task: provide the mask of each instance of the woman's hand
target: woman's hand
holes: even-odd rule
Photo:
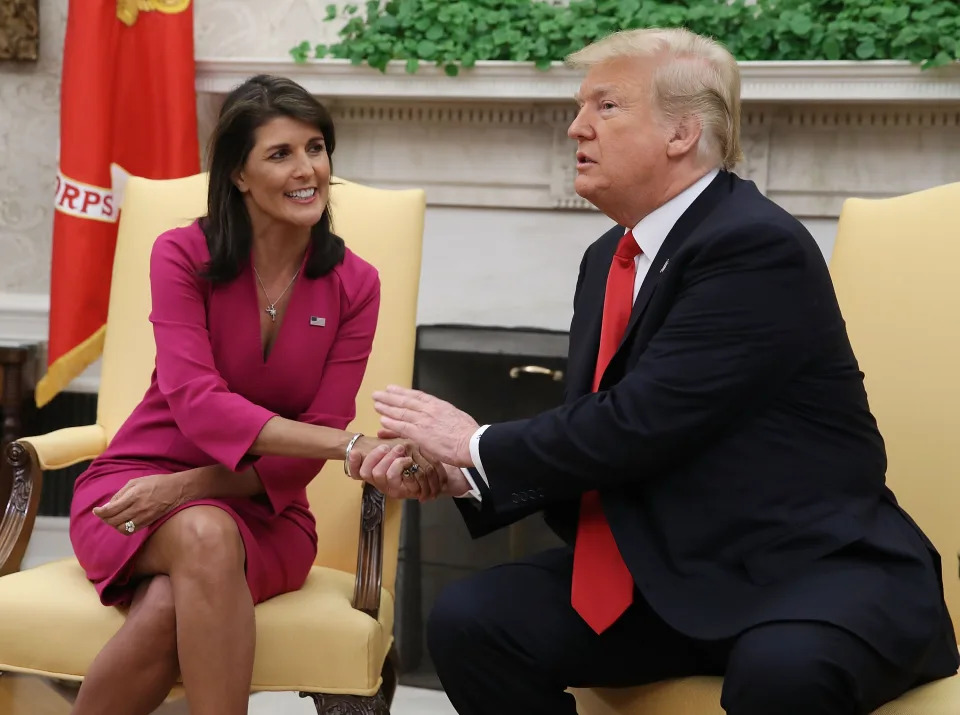
[[[428,455],[423,454],[419,448],[407,439],[377,439],[371,449],[353,449],[348,460],[349,474],[356,479],[362,479],[371,483],[380,491],[393,498],[416,498],[423,502],[438,497],[444,492],[447,478],[446,470]]]
[[[125,534],[130,534],[151,524],[184,502],[182,481],[178,473],[152,475],[131,479],[112,497],[108,503],[93,509],[93,513],[107,524]],[[126,528],[127,522],[133,522],[133,530]]]

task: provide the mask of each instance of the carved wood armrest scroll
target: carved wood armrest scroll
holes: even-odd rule
[[[385,516],[385,502],[384,495],[369,484],[365,483],[363,489],[355,587],[352,606],[377,620],[379,613],[382,579],[383,559],[383,528]]]
[[[5,503],[5,509],[0,521],[0,577],[18,571],[32,531],[39,503],[42,486],[42,472],[37,454],[32,445],[24,442],[12,442],[5,448],[3,463],[0,467],[0,497]]]

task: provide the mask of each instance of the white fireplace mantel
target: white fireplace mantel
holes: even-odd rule
[[[545,72],[526,62],[484,61],[452,78],[434,65],[424,62],[415,74],[406,73],[404,62],[392,62],[384,73],[365,65],[352,65],[348,60],[326,59],[297,63],[287,59],[197,59],[196,89],[202,93],[224,94],[253,74],[263,73],[283,75],[295,80],[317,96],[359,99],[397,100],[530,102],[535,101],[571,101],[583,73],[557,63]],[[920,103],[960,100],[960,64],[926,71],[905,61],[793,61],[789,62],[741,62],[743,102],[897,102]]]
[[[383,188],[424,188],[428,203],[418,315],[420,324],[449,323],[567,329],[576,270],[585,244],[608,228],[611,222],[574,192],[576,143],[566,135],[577,110],[573,97],[583,73],[558,65],[544,72],[527,63],[484,62],[452,79],[433,65],[423,64],[416,74],[407,74],[403,63],[392,63],[385,72],[335,59],[296,63],[288,59],[198,59],[196,82],[201,138],[209,137],[225,94],[255,73],[285,75],[303,85],[330,109],[336,128],[335,173],[344,178]],[[889,197],[960,179],[960,64],[928,71],[904,62],[742,62],[742,109],[741,135],[744,160],[735,171],[805,223],[828,256],[832,248],[837,218],[846,197]]]
[[[423,65],[415,74],[406,73],[404,63],[392,62],[385,73],[344,60],[315,60],[299,64],[287,59],[198,59],[196,86],[200,96],[201,122],[212,127],[222,96],[247,78],[260,72],[292,77],[325,102],[333,113],[338,135],[337,171],[355,180],[385,187],[423,186],[431,206],[522,209],[592,209],[574,191],[573,143],[565,133],[577,110],[573,98],[582,73],[559,64],[544,72],[529,63],[488,61],[451,79],[434,65]],[[743,103],[742,137],[745,159],[736,169],[795,215],[836,219],[845,198],[853,196],[877,197],[895,195],[960,178],[960,63],[928,71],[902,61],[828,62],[741,62]]]

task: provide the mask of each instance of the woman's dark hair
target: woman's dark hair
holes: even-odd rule
[[[298,84],[286,78],[259,74],[247,80],[228,95],[221,108],[217,125],[209,143],[209,184],[207,214],[199,221],[208,245],[210,260],[201,274],[215,284],[236,279],[250,254],[252,241],[251,221],[241,193],[232,178],[244,165],[255,143],[255,133],[260,126],[277,117],[289,117],[316,127],[322,133],[326,152],[331,161],[335,145],[334,127],[330,115],[320,102]],[[311,228],[310,254],[305,267],[305,277],[316,278],[326,274],[344,259],[344,241],[332,233],[330,209],[328,204],[319,222]]]

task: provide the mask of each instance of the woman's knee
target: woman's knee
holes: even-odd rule
[[[172,526],[176,552],[171,572],[188,572],[211,578],[218,578],[224,575],[243,571],[245,560],[245,550],[238,526],[232,517],[222,509],[209,506],[198,506],[185,509],[174,515],[163,527]]]
[[[172,648],[176,652],[176,615],[172,585],[169,577],[165,575],[155,575],[146,580],[139,586],[128,617],[141,624],[142,628],[149,633],[150,641],[157,647]]]

